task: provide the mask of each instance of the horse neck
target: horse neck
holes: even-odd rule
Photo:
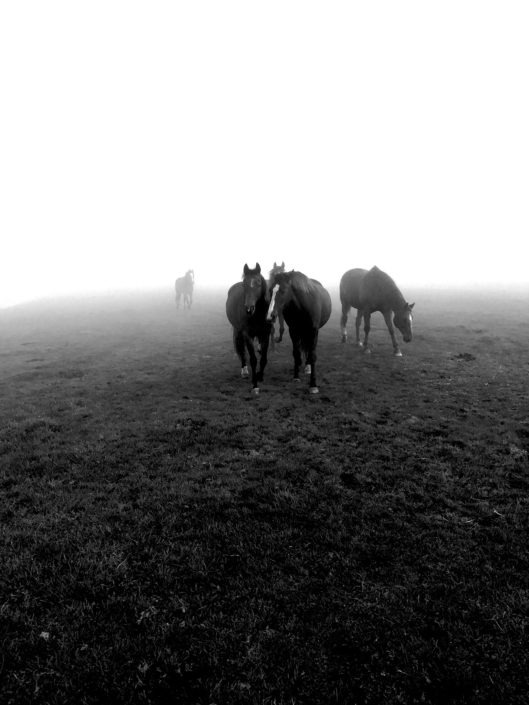
[[[303,280],[291,282],[286,298],[285,296],[286,302],[291,301],[299,308],[304,309],[311,309],[311,300],[314,288],[311,282]]]
[[[393,311],[402,310],[406,305],[406,301],[403,295],[396,285],[394,283],[391,288],[390,297],[391,307]]]

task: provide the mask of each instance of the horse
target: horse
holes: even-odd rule
[[[180,305],[180,298],[183,297],[183,307],[189,309],[191,308],[194,283],[194,271],[190,268],[183,277],[177,278],[175,282],[175,292],[177,309]]]
[[[271,335],[271,349],[275,350],[275,343],[279,343],[282,341],[285,327],[282,309],[276,311],[276,316],[279,323],[279,336],[275,338],[275,320],[272,320]],[[275,275],[285,271],[285,265],[284,261],[279,265],[274,261],[273,266],[269,273],[269,282],[268,286],[270,291],[273,289],[275,281]]]
[[[415,304],[408,303],[391,277],[375,266],[369,270],[356,268],[346,271],[343,275],[340,282],[340,299],[342,307],[341,325],[342,335],[342,342],[346,342],[347,338],[346,324],[349,311],[353,307],[357,309],[356,324],[356,344],[369,353],[368,342],[371,314],[376,311],[380,311],[384,318],[393,344],[394,356],[401,357],[402,353],[397,342],[394,326],[400,331],[406,344],[412,340],[412,310]],[[360,328],[362,317],[364,318],[364,342],[360,341]]]
[[[282,310],[284,318],[289,328],[289,333],[293,346],[294,368],[294,380],[299,382],[299,372],[301,364],[301,349],[306,353],[306,371],[309,375],[309,392],[315,395],[319,391],[316,380],[316,352],[319,330],[329,319],[332,308],[331,299],[328,292],[319,281],[310,278],[298,271],[293,270],[289,272],[281,272],[274,275],[274,283],[267,317],[270,321],[278,311]]]
[[[245,263],[243,272],[242,281],[232,285],[228,291],[226,303],[226,315],[233,328],[233,336],[234,346],[241,362],[241,374],[242,378],[250,376],[246,362],[246,351],[249,357],[252,377],[252,390],[254,394],[259,394],[259,388],[258,383],[263,381],[266,364],[271,328],[271,323],[267,318],[269,299],[267,281],[261,274],[261,266],[256,262],[256,267],[252,270]],[[254,339],[257,339],[260,352],[259,371],[257,367],[257,358],[254,345]]]

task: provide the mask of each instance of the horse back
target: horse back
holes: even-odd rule
[[[340,281],[339,292],[342,305],[351,306],[354,308],[359,308],[360,302],[360,285],[368,270],[359,268],[355,268],[345,272]]]
[[[287,303],[283,309],[283,315],[285,320],[290,327],[301,329],[307,328],[320,329],[329,319],[331,314],[332,308],[331,298],[327,290],[316,280],[310,280],[314,286],[310,295],[299,296]]]
[[[378,311],[384,312],[391,308],[395,298],[395,294],[398,290],[395,283],[391,277],[375,266],[364,275],[359,283],[358,294],[359,309],[368,310],[371,312]]]

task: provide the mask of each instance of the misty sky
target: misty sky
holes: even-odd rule
[[[268,269],[279,259],[332,287],[349,267],[379,265],[401,284],[529,283],[527,240],[529,221],[529,9],[526,2],[287,2],[85,2],[7,2],[0,4],[0,167],[1,307],[30,297],[120,287],[169,286],[190,267],[195,269],[196,284],[231,283],[239,278],[245,262]]]

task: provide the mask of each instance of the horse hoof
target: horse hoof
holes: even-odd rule
[[[243,378],[247,378],[249,375],[248,367],[246,366],[244,366],[241,370],[241,377]]]
[[[401,351],[398,351],[394,353],[394,356],[397,357],[402,357],[403,355]]]
[[[255,395],[259,395],[260,391],[261,390],[257,387],[253,388],[252,389],[252,393]]]
[[[347,342],[347,336],[343,335],[341,339],[342,344]]]
[[[365,348],[364,349],[364,353],[367,354],[371,354],[371,349],[367,347]]]
[[[293,380],[295,383],[299,383],[300,382],[300,378],[298,377],[294,377]]]
[[[308,363],[305,367],[305,374],[309,375],[310,373],[311,375],[311,365],[309,364]]]
[[[319,388],[317,387],[310,387],[309,389],[309,393],[312,394],[318,394],[319,392]]]

